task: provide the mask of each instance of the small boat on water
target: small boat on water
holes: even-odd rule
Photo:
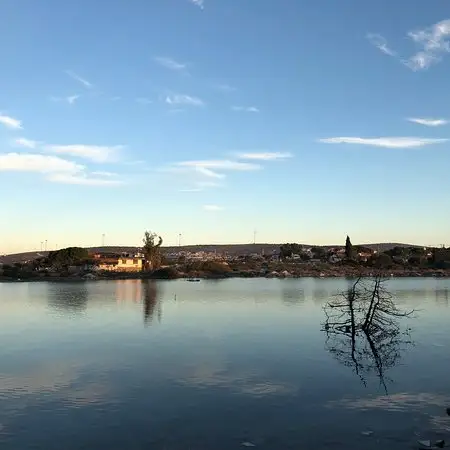
[[[200,282],[201,280],[197,278],[188,278],[187,281],[190,282]]]

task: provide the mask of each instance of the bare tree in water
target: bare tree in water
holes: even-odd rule
[[[352,368],[366,386],[366,375],[373,373],[378,377],[382,386],[387,394],[386,371],[396,365],[406,347],[412,345],[408,328],[402,330],[401,319],[412,315],[414,311],[401,311],[396,305],[392,296],[386,288],[386,280],[379,275],[368,281],[359,277],[348,290],[335,297],[325,305],[324,310],[326,318],[323,329],[327,336],[326,347],[341,363]]]

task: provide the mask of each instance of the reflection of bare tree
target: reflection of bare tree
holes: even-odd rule
[[[152,325],[155,315],[157,316],[158,322],[161,322],[162,316],[162,310],[161,303],[158,298],[158,291],[156,282],[152,280],[142,280],[143,286],[143,296],[144,318],[144,325]]]
[[[405,312],[398,309],[391,295],[385,288],[384,281],[380,276],[376,276],[370,283],[360,278],[344,293],[337,296],[325,305],[324,310],[326,317],[324,325],[324,330],[327,336],[326,347],[341,363],[352,368],[364,384],[366,375],[375,373],[387,393],[385,372],[397,364],[404,349],[412,344],[409,334],[409,329],[403,330],[400,325],[400,319],[411,315],[413,311]]]

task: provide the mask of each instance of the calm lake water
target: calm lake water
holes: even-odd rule
[[[157,282],[134,280],[76,283],[30,283],[0,284],[0,448],[5,449],[170,449],[203,450],[239,449],[251,446],[263,449],[398,449],[415,447],[418,439],[450,439],[450,417],[445,414],[450,404],[450,279],[391,279],[387,285],[402,309],[417,309],[415,317],[405,319],[404,325],[410,327],[411,344],[399,345],[397,356],[382,368],[385,387],[380,382],[380,370],[370,368],[361,376],[349,362],[346,342],[328,341],[322,326],[325,318],[322,306],[337,292],[347,289],[352,282],[344,279],[267,280],[263,279],[189,282],[183,281]]]

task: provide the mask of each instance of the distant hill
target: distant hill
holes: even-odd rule
[[[264,250],[264,254],[269,254],[279,249],[281,244],[276,244],[258,243],[256,244],[247,244],[199,245],[162,247],[163,253],[169,253],[181,251],[196,252],[201,251],[222,253],[226,253],[230,255],[236,255],[256,253],[260,253]],[[35,259],[47,255],[49,252],[24,252],[10,255],[0,256],[0,263],[9,264]],[[106,246],[104,247],[92,247],[88,249],[93,252],[108,252],[115,253],[128,252],[132,253],[137,251],[140,247],[124,246]],[[421,246],[401,243],[373,243],[369,244],[358,244],[378,251],[383,252],[395,247],[419,247]],[[343,245],[328,245],[324,246],[319,246],[327,249],[332,248],[343,247]],[[311,248],[314,245],[306,244],[300,244]]]

